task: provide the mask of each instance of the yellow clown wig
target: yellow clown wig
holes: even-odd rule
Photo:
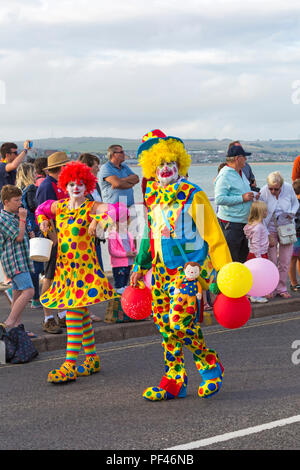
[[[178,172],[180,176],[186,176],[191,162],[191,157],[187,152],[182,141],[180,139],[169,137],[165,138],[153,139],[156,143],[144,150],[143,149],[139,155],[139,164],[142,168],[144,177],[148,179],[152,178],[156,178],[156,170],[158,166],[165,162],[176,162],[178,166]]]

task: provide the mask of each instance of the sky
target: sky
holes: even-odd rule
[[[169,135],[175,135],[185,139],[229,138],[235,140],[300,139],[300,2],[292,0],[179,0],[1,0],[0,9],[0,141],[71,136],[115,137],[139,139],[148,131],[159,128]]]

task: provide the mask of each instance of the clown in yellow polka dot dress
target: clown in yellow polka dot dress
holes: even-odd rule
[[[101,224],[102,228],[106,229],[113,221],[110,216],[116,216],[116,207],[88,200],[84,195],[93,189],[95,184],[95,178],[88,167],[81,163],[71,162],[63,168],[59,180],[60,187],[67,191],[70,197],[59,201],[47,201],[38,207],[36,211],[36,216],[42,232],[46,232],[50,229],[49,220],[55,219],[58,241],[58,254],[54,279],[50,288],[39,297],[42,305],[50,309],[66,309],[67,341],[66,359],[60,368],[49,372],[48,381],[54,383],[73,381],[79,376],[87,376],[100,371],[100,358],[96,353],[93,327],[87,307],[110,299],[118,296],[108,281],[99,264],[95,249],[94,239],[97,223]],[[76,367],[77,359],[82,345],[87,359],[82,364]]]

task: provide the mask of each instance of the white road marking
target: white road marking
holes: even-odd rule
[[[237,438],[242,437],[272,429],[284,426],[295,423],[300,422],[300,415],[296,415],[291,417],[251,427],[232,432],[227,433],[196,441],[185,444],[172,447],[164,450],[189,450],[196,449],[207,446]]]

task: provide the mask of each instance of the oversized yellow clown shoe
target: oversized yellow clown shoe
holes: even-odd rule
[[[64,362],[60,368],[52,370],[48,375],[48,382],[57,384],[60,383],[65,383],[69,381],[73,381],[77,379],[76,366],[73,364],[68,362]]]
[[[95,373],[99,372],[101,368],[100,365],[100,357],[97,355],[93,356],[91,356],[87,357],[83,363],[76,368],[77,375],[80,376],[88,376],[94,373]]]
[[[187,386],[187,376],[185,376],[184,381],[177,383],[174,379],[170,379],[166,377],[163,377],[159,386],[153,387],[149,387],[143,392],[143,396],[146,400],[153,401],[157,401],[168,400],[178,398],[183,398],[186,396]]]
[[[167,392],[161,388],[159,387],[149,387],[143,392],[143,396],[146,400],[153,401],[158,401],[167,400]]]
[[[198,392],[199,397],[204,398],[208,398],[216,394],[220,389],[222,385],[223,375],[224,369],[221,363],[218,363],[214,368],[200,371],[200,374],[203,380],[199,387]]]

